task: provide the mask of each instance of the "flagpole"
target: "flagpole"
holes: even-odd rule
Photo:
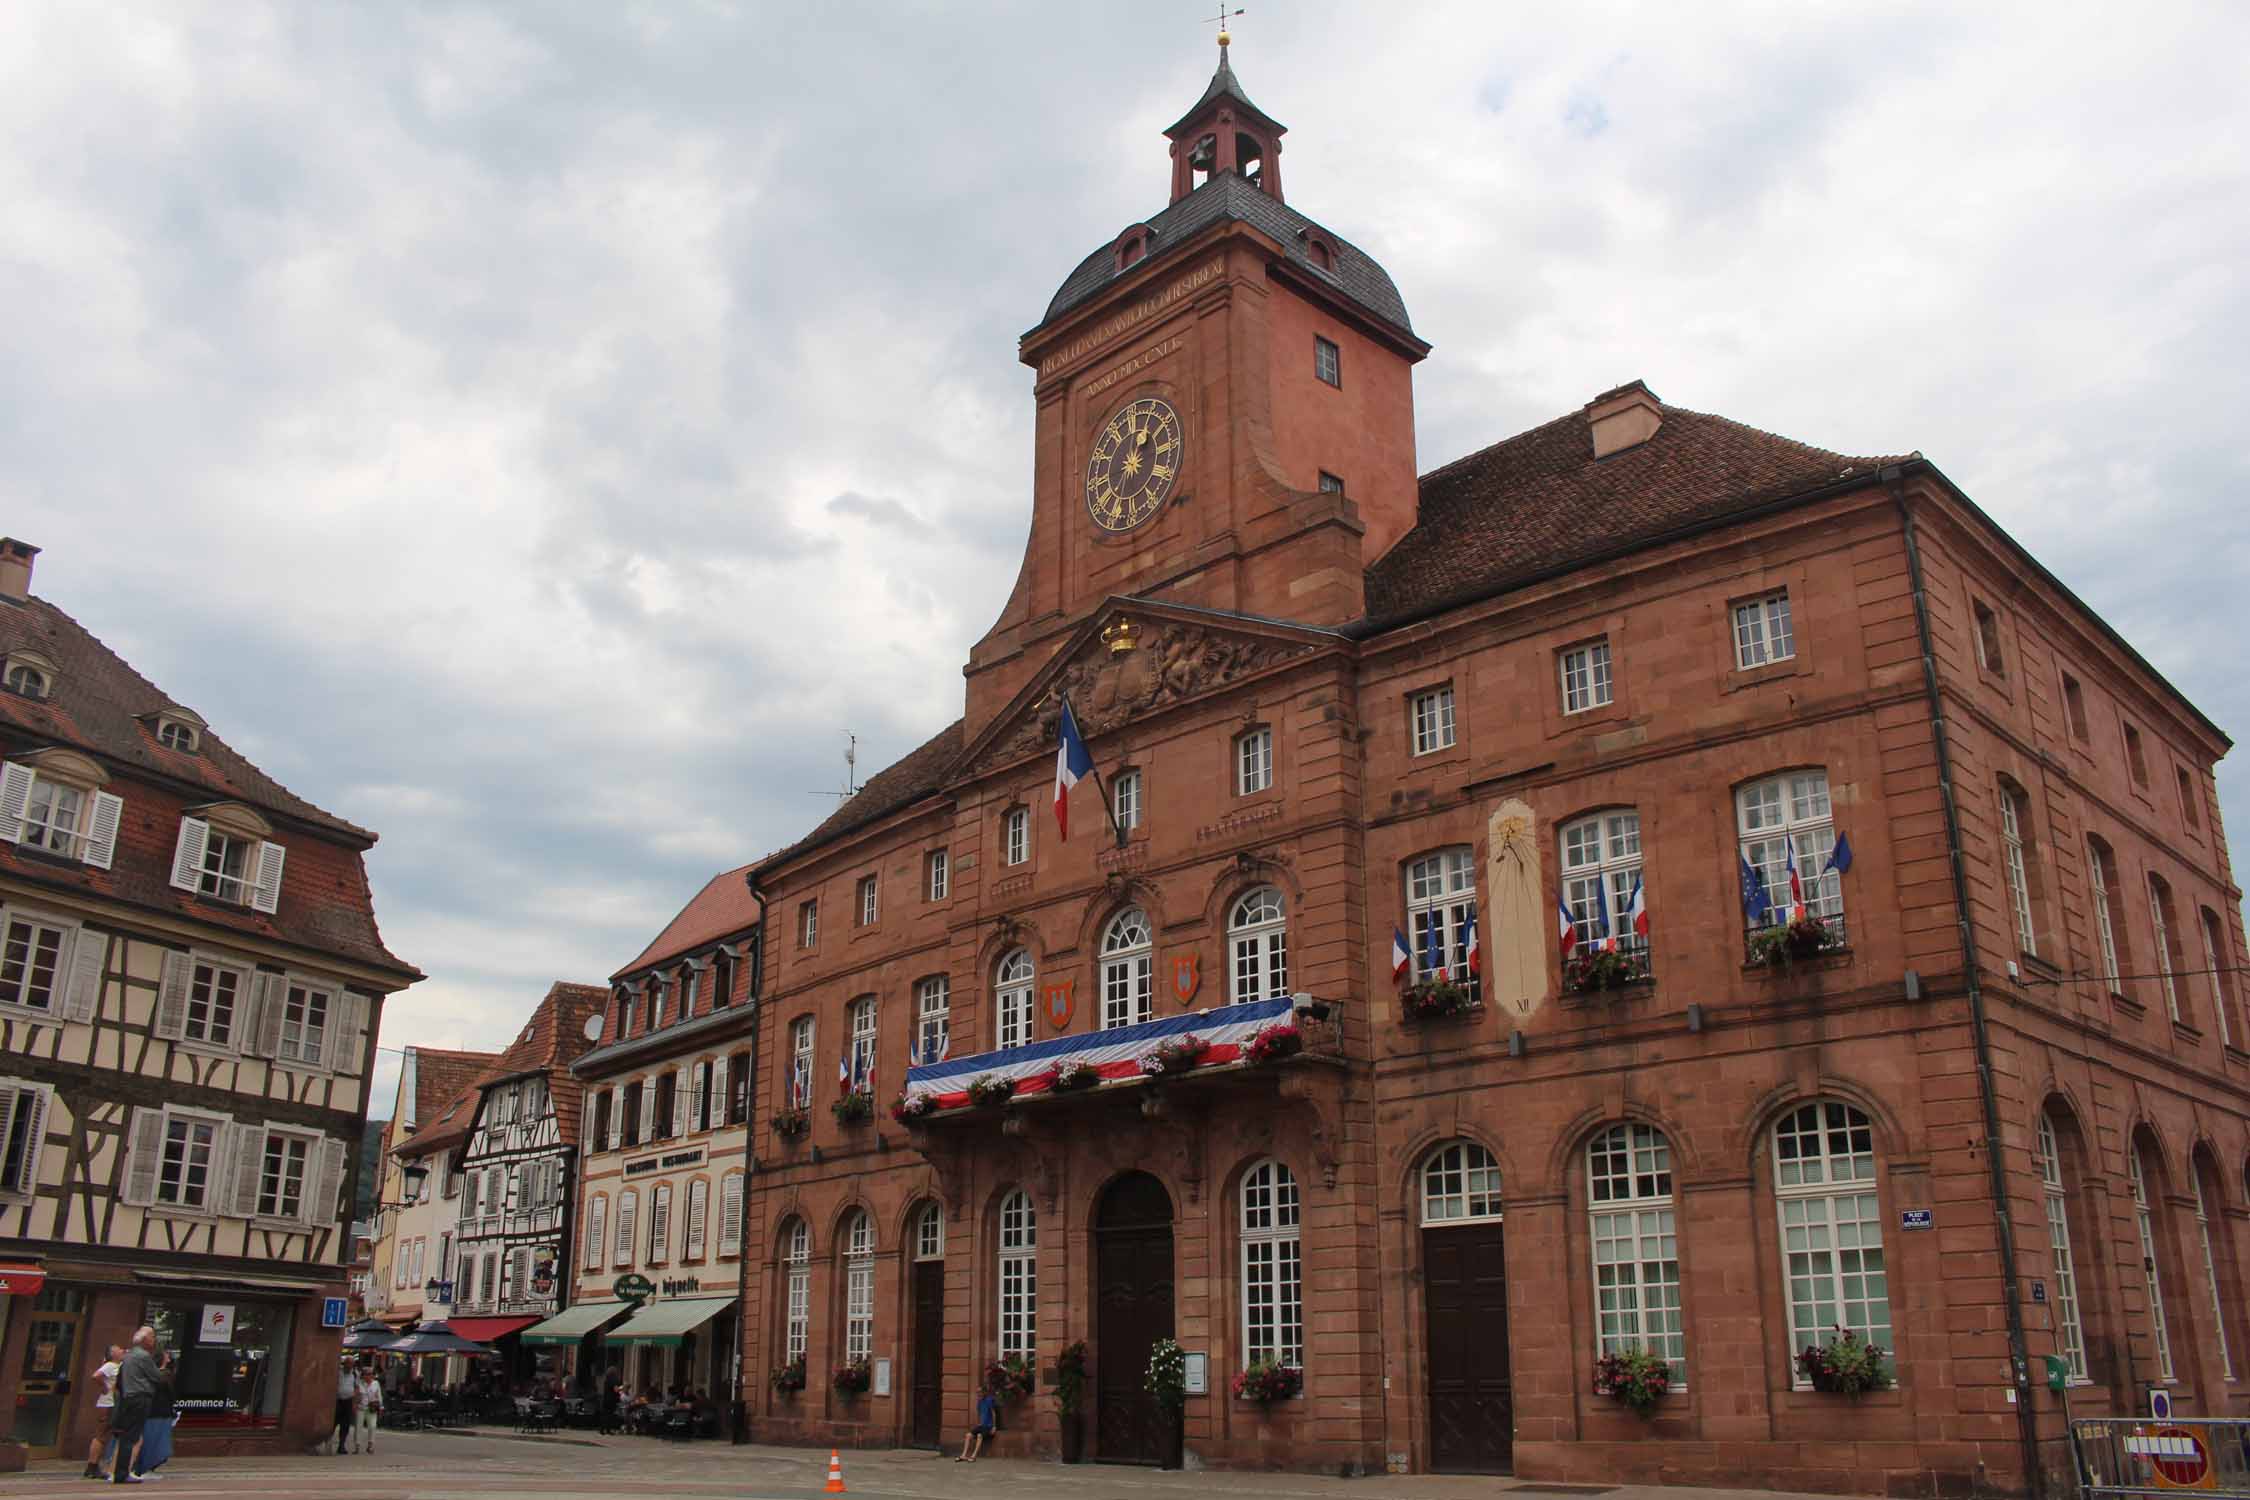
[[[1091,764],[1092,756],[1088,746],[1089,772],[1102,802],[1109,825],[1112,829],[1117,847],[1123,849],[1128,841],[1126,831],[1121,828],[1116,819],[1115,810],[1099,772],[1098,765]],[[1058,694],[1058,702],[1067,710],[1069,706],[1067,696]],[[1072,712],[1072,720],[1076,723],[1076,715]],[[1082,725],[1079,732],[1083,738]]]

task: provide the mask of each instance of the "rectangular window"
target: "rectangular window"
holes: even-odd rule
[[[1442,686],[1413,694],[1409,700],[1414,756],[1426,755],[1453,747],[1456,742],[1455,710],[1453,690],[1450,683]]]
[[[2178,791],[2183,822],[2188,829],[2192,830],[2200,828],[2198,798],[2191,775],[2185,768],[2177,768],[2176,773]]]
[[[879,910],[877,877],[871,875],[860,878],[857,887],[858,924],[864,927],[876,922]]]
[[[1004,862],[1010,866],[1020,865],[1028,861],[1029,837],[1029,809],[1018,807],[1009,810],[1004,816]]]
[[[2221,956],[2225,949],[2219,917],[2209,908],[2202,908],[2199,919],[2214,1009],[2222,1044],[2232,1046],[2230,1013],[2233,1006],[2232,985]]]
[[[846,1263],[845,1358],[850,1361],[871,1358],[874,1290],[874,1265],[871,1257],[854,1256]]]
[[[808,950],[816,945],[818,936],[818,899],[810,899],[800,903],[798,915],[798,946]]]
[[[728,1124],[742,1124],[749,1118],[749,1097],[750,1071],[746,1052],[733,1055],[727,1074],[729,1095]]]
[[[1841,872],[1830,866],[1836,838],[1825,771],[1810,770],[1773,777],[1740,789],[1738,800],[1739,861],[1746,867],[1744,901],[1747,929],[1787,925],[1801,918],[1817,919],[1827,927],[1830,947],[1845,943]],[[1760,892],[1747,888],[1754,877]]]
[[[915,1056],[920,1063],[927,1064],[944,1059],[949,1051],[949,978],[938,974],[919,981],[917,985]]]
[[[926,857],[925,868],[925,884],[927,899],[937,901],[946,899],[949,885],[949,858],[947,850],[931,850]]]
[[[814,1048],[815,1036],[814,1019],[808,1016],[797,1019],[792,1028],[792,1057],[789,1084],[788,1105],[798,1108],[808,1108],[813,1099],[815,1056]]]
[[[1559,657],[1563,712],[1571,714],[1610,704],[1612,700],[1612,683],[1610,649],[1605,638],[1564,650]]]
[[[1746,669],[1792,658],[1795,654],[1791,608],[1787,590],[1782,589],[1753,600],[1737,603],[1733,609],[1734,633],[1738,667]]]
[[[875,1075],[877,1048],[878,1009],[876,998],[872,995],[861,997],[852,1002],[849,1013],[850,1025],[847,1064],[850,1087],[855,1091],[871,1089]]]
[[[2081,742],[2091,742],[2090,728],[2081,683],[2073,676],[2065,672],[2062,680],[2066,716],[2070,733]]]
[[[1118,774],[1111,784],[1113,811],[1118,828],[1128,833],[1139,826],[1142,816],[1142,773],[1137,769],[1128,769]]]
[[[806,1355],[809,1341],[810,1267],[801,1263],[792,1263],[788,1269],[786,1288],[785,1358],[792,1361],[803,1359]]]
[[[1805,1106],[1775,1129],[1776,1183],[1792,1351],[1828,1341],[1840,1327],[1894,1353],[1884,1251],[1870,1129],[1856,1111],[1831,1102]]]
[[[2118,989],[2122,972],[2119,960],[2118,933],[2122,919],[2115,876],[2106,847],[2098,841],[2088,841],[2088,867],[2100,955],[2107,982],[2113,993]]]
[[[1344,480],[1339,476],[1327,471],[1320,471],[1318,475],[1318,488],[1320,493],[1344,494],[1346,489]]]
[[[1037,1294],[1036,1220],[1029,1196],[1020,1191],[1010,1194],[1001,1207],[999,1270],[999,1356],[1004,1359],[1014,1354],[1028,1360],[1035,1357]]]
[[[2082,1383],[2088,1380],[2088,1366],[2069,1231],[2067,1198],[2055,1132],[2049,1116],[2041,1115],[2038,1132],[2045,1212],[2056,1291],[2056,1314],[2058,1341],[2063,1351],[2070,1383]]]
[[[2129,768],[2133,781],[2144,790],[2149,786],[2149,775],[2140,731],[2132,724],[2126,723],[2123,727]]]
[[[2174,975],[2182,966],[2180,953],[2175,936],[2176,931],[2169,888],[2160,878],[2151,875],[2149,885],[2156,961],[2169,1016],[2173,1022],[2186,1024]]]
[[[159,1205],[197,1211],[213,1208],[212,1192],[224,1122],[211,1117],[172,1114],[167,1110],[163,1116],[161,1147],[156,1180],[155,1201]]]
[[[1562,899],[1570,914],[1576,936],[1575,951],[1589,954],[1609,945],[1633,961],[1635,974],[1646,973],[1648,939],[1637,930],[1632,913],[1632,895],[1642,878],[1641,828],[1636,810],[1623,809],[1595,814],[1566,824],[1561,831]]]
[[[58,924],[14,914],[7,921],[4,945],[0,945],[0,1002],[44,1012],[54,1012],[62,991],[61,964],[67,930]]]
[[[214,828],[208,834],[201,864],[200,891],[226,902],[241,903],[247,900],[249,855],[253,846],[250,842],[230,836]]]
[[[2167,1383],[2175,1377],[2153,1221],[2139,1150],[2136,1146],[2128,1152],[2128,1181],[2133,1203],[2158,1376]]]
[[[1337,344],[1325,338],[1315,335],[1315,372],[1318,379],[1332,386],[1340,387],[1340,350]]]
[[[291,1133],[270,1130],[264,1133],[256,1212],[260,1218],[299,1219],[304,1215],[307,1168],[311,1143],[305,1137]]]
[[[1023,1045],[1032,1039],[1034,971],[1028,952],[1018,949],[1000,961],[995,988],[996,1047],[1003,1050]]]
[[[1273,749],[1271,728],[1259,728],[1239,736],[1235,743],[1236,795],[1246,795],[1270,789],[1273,776]]]
[[[596,1272],[601,1268],[602,1250],[606,1243],[607,1215],[607,1196],[595,1196],[589,1205],[583,1269]],[[462,1271],[467,1272],[470,1262],[464,1259]]]
[[[332,997],[327,992],[296,982],[287,984],[278,1058],[316,1067],[324,1065]]]
[[[247,977],[242,971],[199,958],[193,964],[182,1033],[183,1040],[219,1047],[232,1046],[234,1026],[239,1004],[247,987]]]
[[[22,825],[21,843],[72,858],[79,856],[83,834],[83,818],[87,798],[79,789],[35,776],[31,782]]]
[[[1412,861],[1406,872],[1407,935],[1410,941],[1412,977],[1416,982],[1445,978],[1468,987],[1474,999],[1480,987],[1478,974],[1468,970],[1467,943],[1476,902],[1473,853],[1468,848],[1454,848]]]
[[[1977,652],[1980,667],[1996,676],[2005,676],[1999,623],[1996,613],[1981,601],[1975,601],[1973,605]]]
[[[2023,828],[2030,818],[2023,794],[2006,785],[2002,785],[1999,797],[2006,882],[2019,948],[2027,957],[2037,953]]]

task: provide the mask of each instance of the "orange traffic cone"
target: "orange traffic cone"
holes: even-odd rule
[[[842,1475],[838,1450],[832,1449],[830,1459],[827,1481],[824,1487],[824,1493],[835,1494],[843,1494],[847,1492]]]

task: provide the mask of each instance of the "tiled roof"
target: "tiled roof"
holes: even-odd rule
[[[643,951],[611,977],[614,981],[756,924],[757,906],[743,878],[748,865],[714,875]]]
[[[415,1060],[415,1094],[412,1118],[418,1127],[432,1121],[443,1105],[468,1087],[498,1060],[499,1053],[449,1050],[417,1046],[412,1049]]]
[[[415,1134],[392,1149],[400,1159],[424,1156],[456,1146],[472,1132],[482,1091],[494,1082],[534,1072],[545,1072],[565,1144],[575,1146],[579,1124],[579,1087],[569,1072],[569,1064],[593,1046],[585,1034],[586,1018],[601,1011],[609,995],[606,987],[554,982],[512,1043],[455,1094],[435,1118],[422,1124]]]
[[[243,758],[207,727],[200,733],[200,751],[190,754],[164,748],[154,740],[154,713],[179,706],[73,618],[36,595],[24,601],[0,600],[0,653],[28,647],[54,660],[58,678],[48,699],[36,700],[0,692],[0,723],[47,742],[67,744],[163,778],[201,788],[213,800],[239,800],[365,844],[375,843],[375,834],[320,809],[279,784]]]
[[[940,788],[963,748],[963,721],[957,720],[928,741],[875,776],[807,836],[759,861],[754,868],[761,873],[793,856],[846,835],[912,803]]]
[[[405,1160],[431,1155],[458,1144],[466,1138],[473,1126],[484,1074],[458,1090],[432,1119],[421,1124],[414,1133],[391,1148],[394,1157]]]
[[[1335,287],[1345,298],[1411,337],[1411,326],[1403,300],[1391,278],[1371,256],[1233,172],[1216,172],[1197,189],[1146,221],[1153,234],[1148,256],[1120,272],[1112,246],[1106,245],[1087,256],[1066,278],[1047,309],[1042,326],[1097,295],[1120,275],[1133,274],[1179,250],[1200,231],[1225,219],[1246,222],[1281,243],[1293,265],[1307,278]],[[1315,230],[1333,249],[1333,269],[1320,268],[1311,261],[1307,233]]]
[[[1451,463],[1421,478],[1418,521],[1365,575],[1369,628],[1563,570],[1856,475],[1866,476],[1905,457],[1849,457],[1711,415],[1663,405],[1661,425],[1647,441],[1596,460],[1586,413],[1576,411]]]

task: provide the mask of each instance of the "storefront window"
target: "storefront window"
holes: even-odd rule
[[[295,1309],[290,1305],[193,1299],[151,1299],[146,1304],[144,1320],[154,1329],[159,1346],[178,1354],[177,1408],[180,1425],[272,1426],[278,1423],[287,1394],[288,1364]]]

